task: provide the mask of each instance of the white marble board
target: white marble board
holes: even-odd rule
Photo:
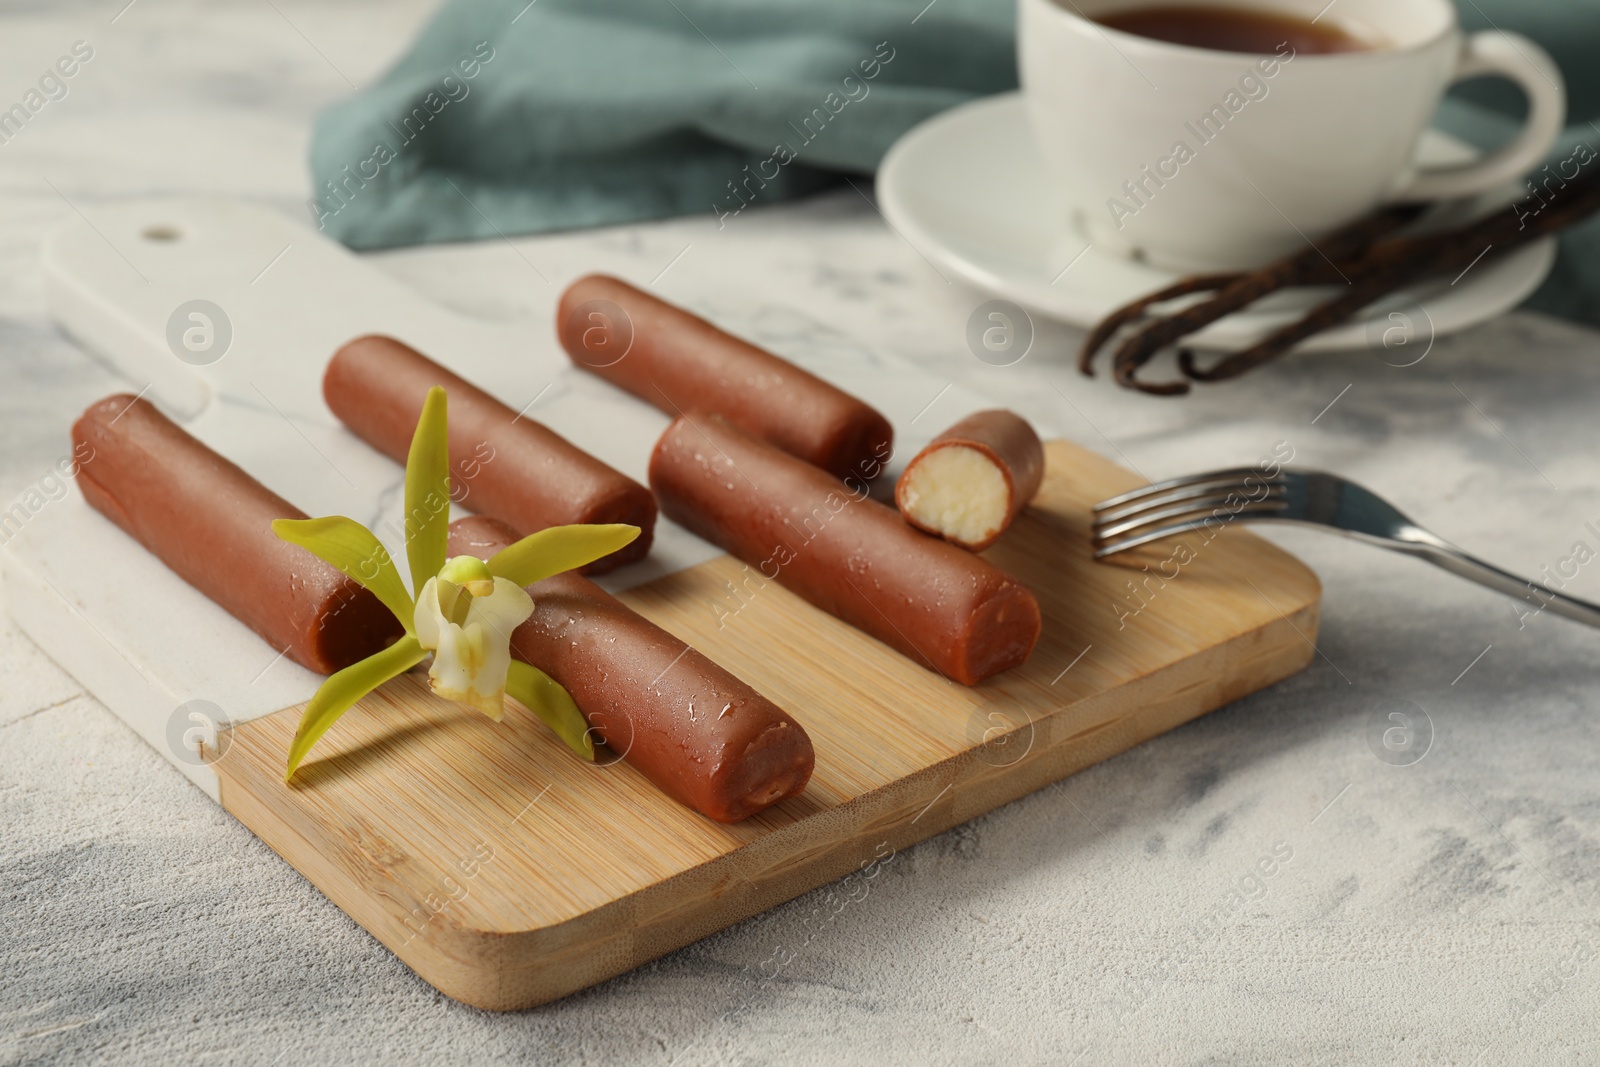
[[[392,552],[400,553],[402,468],[345,430],[325,405],[319,388],[327,359],[345,340],[374,331],[398,337],[643,483],[650,447],[669,421],[665,415],[570,364],[554,338],[553,313],[510,324],[475,320],[439,306],[309,228],[261,208],[223,198],[128,200],[66,223],[47,237],[41,257],[50,314],[63,328],[126,378],[130,392],[142,393],[199,438],[311,515],[348,514],[376,531]],[[31,518],[0,552],[9,613],[36,643],[215,800],[216,775],[180,743],[192,701],[208,701],[229,724],[247,721],[308,700],[322,678],[292,663],[88,506],[76,490]],[[944,425],[987,404],[981,396],[902,362],[847,346],[811,345],[786,353],[819,375],[879,406],[897,427],[897,456],[909,456]],[[167,334],[175,311],[193,299],[220,307],[232,334],[224,355],[202,366],[178,358]],[[650,558],[604,579],[614,591],[711,559],[720,551],[662,518]]]

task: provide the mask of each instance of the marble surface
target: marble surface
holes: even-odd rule
[[[0,631],[0,1063],[119,1062],[1041,1063],[1585,1063],[1600,1060],[1600,840],[1594,632],[1545,614],[1520,618],[1512,603],[1414,562],[1304,531],[1269,533],[1316,568],[1327,590],[1318,658],[1300,676],[893,858],[863,900],[818,891],[597,988],[526,1014],[494,1015],[458,1006],[424,985],[14,631]],[[966,348],[965,325],[982,297],[944,282],[849,189],[802,204],[745,213],[720,230],[710,217],[606,231],[383,254],[373,262],[429,298],[468,314],[507,321],[549,306],[555,279],[598,265],[655,281],[662,294],[755,328],[780,348],[794,331],[917,361],[932,375],[998,396],[1029,417],[1153,476],[1246,462],[1288,441],[1300,465],[1328,467],[1367,483],[1449,538],[1522,572],[1561,568],[1600,517],[1599,334],[1523,313],[1438,342],[1418,365],[1396,369],[1365,352],[1303,356],[1177,402],[1130,395],[1070,369],[1076,332],[1041,324],[1033,352],[1012,367],[987,366]],[[226,193],[302,218],[306,124],[314,109],[374,77],[427,13],[424,3],[136,3],[15,5],[0,13],[0,100],[16,99],[75,40],[92,41],[96,56],[0,155],[0,367],[0,502],[50,489],[71,418],[90,401],[125,384],[62,337],[45,317],[35,263],[43,232],[112,198],[168,192]],[[1427,756],[1405,767],[1380,759],[1370,736],[1396,710],[1432,727]],[[1568,590],[1600,597],[1600,568],[1578,565]]]

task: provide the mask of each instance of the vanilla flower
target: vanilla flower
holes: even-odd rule
[[[587,724],[566,690],[534,666],[510,659],[510,633],[531,615],[534,603],[523,587],[615,552],[639,536],[639,528],[625,524],[555,526],[523,538],[486,561],[465,555],[446,560],[450,503],[446,391],[435,386],[427,396],[408,455],[405,481],[406,551],[415,599],[378,538],[362,525],[342,516],[273,522],[278,537],[308,549],[373,593],[400,620],[406,632],[395,644],[328,677],[307,706],[290,747],[286,782],[324,732],[359,699],[433,655],[428,675],[435,695],[469,705],[499,722],[508,694],[537,714],[569,747],[588,760],[595,758]]]

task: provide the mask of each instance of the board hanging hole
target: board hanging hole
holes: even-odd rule
[[[148,240],[160,242],[172,242],[178,240],[181,236],[181,231],[174,226],[163,224],[157,224],[145,228],[142,232],[142,236]]]

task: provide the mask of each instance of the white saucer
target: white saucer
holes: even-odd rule
[[[888,152],[876,177],[879,205],[890,223],[941,272],[1048,317],[1088,327],[1115,308],[1178,279],[1178,274],[1096,249],[1075,232],[1062,232],[1067,217],[1033,143],[1019,92],[982,99],[939,114],[906,133]],[[1389,311],[1404,305],[1421,305],[1435,335],[1459,330],[1504,313],[1534,291],[1554,265],[1556,239],[1546,237],[1463,275],[1457,285],[1445,279],[1427,283],[1376,304],[1363,317],[1305,341],[1301,350],[1337,350],[1367,346],[1369,322],[1382,329]],[[1300,289],[1281,292],[1186,339],[1197,347],[1235,349],[1297,319],[1331,291]],[[1451,162],[1474,157],[1477,150],[1442,132],[1429,130],[1418,151],[1421,162]],[[1514,185],[1502,193],[1439,208],[1439,213],[1461,221],[1512,201],[1520,190]]]

